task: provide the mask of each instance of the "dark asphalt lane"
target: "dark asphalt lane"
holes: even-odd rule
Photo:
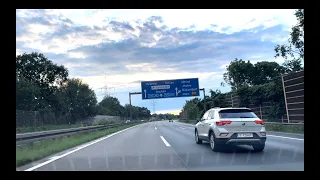
[[[217,170],[221,171],[226,170],[237,171],[250,170],[266,171],[273,170],[304,170],[304,140],[278,134],[268,137],[265,151],[260,153],[254,153],[251,147],[231,147],[222,152],[211,152],[208,142],[201,145],[195,143],[193,133],[194,129],[193,125],[186,124],[175,122],[162,121],[142,124],[104,139],[91,144],[84,148],[84,145],[79,146],[17,169],[24,170],[37,166],[31,170],[38,171],[88,171],[92,170],[96,171],[121,170],[145,170],[172,171],[187,170],[191,171],[198,170]],[[48,158],[54,158],[60,156],[55,161]],[[267,134],[273,135],[271,132]]]
[[[236,170],[243,171],[241,170],[272,171],[304,171],[304,145],[303,134],[298,139],[296,134],[291,134],[291,137],[287,134],[276,133],[268,132],[266,147],[264,151],[259,153],[253,151],[252,147],[248,146],[230,146],[226,148],[221,152],[213,152],[210,150],[209,143],[205,143],[200,145],[196,144],[194,140],[194,126],[192,125],[176,122],[172,123],[166,122],[158,122],[156,126],[159,132],[167,141],[178,155],[184,162],[188,170]]]
[[[160,137],[158,132],[155,128],[153,123],[146,123],[123,132],[104,140],[80,150],[66,156],[41,167],[34,171],[87,171],[94,170],[92,171],[119,170],[173,170],[185,170],[185,166],[174,152],[171,147],[166,146]]]

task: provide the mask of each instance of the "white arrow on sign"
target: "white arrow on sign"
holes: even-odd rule
[[[181,91],[180,89],[179,91],[177,87],[175,88],[176,92],[176,96],[178,96],[178,95]]]
[[[145,99],[146,97],[146,88],[144,91]]]

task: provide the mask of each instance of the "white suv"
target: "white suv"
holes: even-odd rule
[[[195,126],[195,140],[197,144],[201,144],[203,140],[210,142],[210,146],[213,151],[219,151],[223,145],[227,144],[232,145],[251,145],[255,151],[263,151],[265,147],[266,137],[266,130],[263,121],[253,112],[248,108],[212,108],[205,113]]]

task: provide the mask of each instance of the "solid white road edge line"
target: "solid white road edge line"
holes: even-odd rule
[[[82,149],[87,147],[104,140],[115,135],[130,129],[138,126],[142,124],[140,124],[122,130],[111,134],[101,138],[93,141],[80,147],[66,153],[59,156],[55,156],[55,157],[49,159],[49,160],[42,163],[36,165],[32,167],[25,170],[23,171],[32,171],[43,166],[48,164],[54,161],[66,156]]]
[[[295,138],[282,136],[271,135],[267,135],[267,136],[272,137],[282,138],[287,139],[297,140],[304,141],[304,139]]]
[[[171,146],[165,139],[163,136],[160,136],[160,137],[166,146],[169,147]]]

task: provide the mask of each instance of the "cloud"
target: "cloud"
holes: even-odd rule
[[[56,63],[65,65],[69,70],[70,76],[81,78],[91,86],[99,95],[99,99],[103,98],[100,88],[107,84],[110,87],[115,87],[121,103],[127,103],[127,92],[132,91],[139,91],[140,82],[146,80],[153,80],[187,78],[198,77],[203,88],[219,88],[226,65],[236,58],[257,62],[265,60],[282,63],[283,59],[274,59],[274,45],[285,43],[289,36],[290,27],[297,22],[293,14],[294,10],[67,10],[63,10],[16,10],[16,54],[35,51],[43,53]],[[173,107],[170,109],[178,109],[182,107]]]

